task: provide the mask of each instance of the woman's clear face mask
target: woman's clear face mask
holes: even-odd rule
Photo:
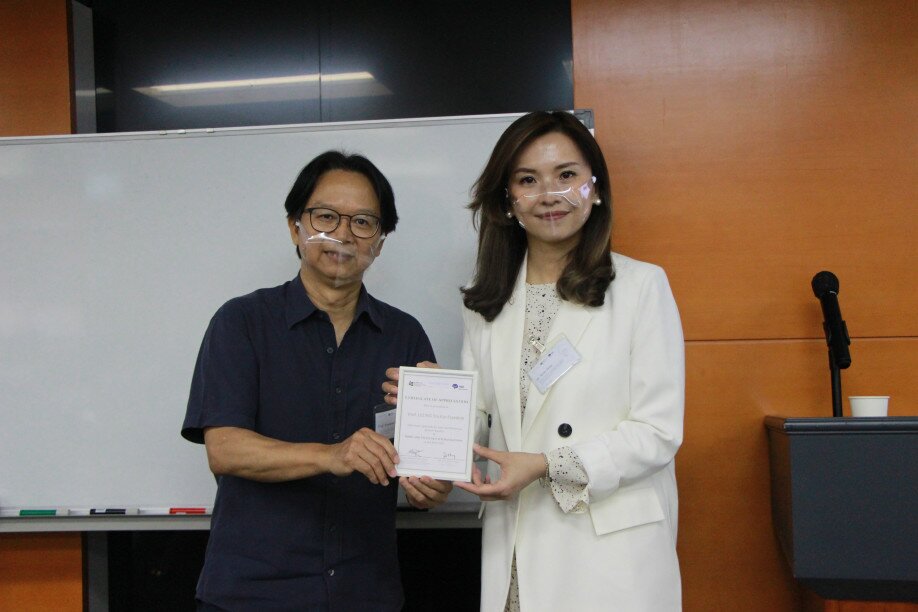
[[[579,230],[585,223],[589,217],[592,207],[590,200],[593,184],[589,182],[580,186],[529,194],[521,194],[512,201],[513,215],[520,226],[534,237],[558,239],[565,238]]]

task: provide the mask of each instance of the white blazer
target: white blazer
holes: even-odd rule
[[[492,323],[465,308],[462,367],[479,371],[479,439],[493,449],[543,453],[562,446],[571,446],[583,463],[589,479],[589,512],[564,514],[548,490],[535,481],[511,501],[485,503],[483,528],[481,611],[503,611],[509,587],[512,557],[516,549],[521,612],[607,610],[661,612],[681,609],[681,582],[676,552],[677,504],[674,457],[682,441],[684,404],[684,345],[679,315],[663,269],[613,253],[616,275],[601,307],[586,307],[563,301],[548,333],[548,345],[563,333],[583,358],[543,395],[530,383],[524,421],[520,417],[519,369],[525,318],[525,260],[510,300]],[[495,481],[499,476],[499,466],[489,462],[488,471]]]

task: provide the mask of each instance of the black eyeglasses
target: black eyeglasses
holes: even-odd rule
[[[380,226],[380,217],[370,214],[345,215],[328,208],[306,208],[303,212],[309,214],[309,221],[314,230],[326,233],[336,231],[343,217],[348,219],[348,227],[354,236],[360,238],[371,238],[379,232]]]

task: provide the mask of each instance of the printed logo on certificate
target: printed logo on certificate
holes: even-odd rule
[[[477,372],[470,371],[406,367],[400,367],[394,443],[400,459],[396,467],[399,476],[428,476],[442,480],[470,482],[471,478]]]

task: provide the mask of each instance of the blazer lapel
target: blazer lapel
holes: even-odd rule
[[[563,333],[574,347],[582,354],[580,347],[582,337],[596,309],[586,307],[563,300],[547,334],[548,341],[546,345],[551,346]],[[543,396],[530,380],[529,385],[527,402],[521,430],[521,439],[525,440],[546,400],[551,394],[557,383],[548,389]]]
[[[514,289],[509,300],[492,324],[491,335],[491,362],[496,402],[508,450],[515,451],[520,449],[521,433],[519,377],[522,343],[525,321],[525,289],[526,259],[524,258]]]

